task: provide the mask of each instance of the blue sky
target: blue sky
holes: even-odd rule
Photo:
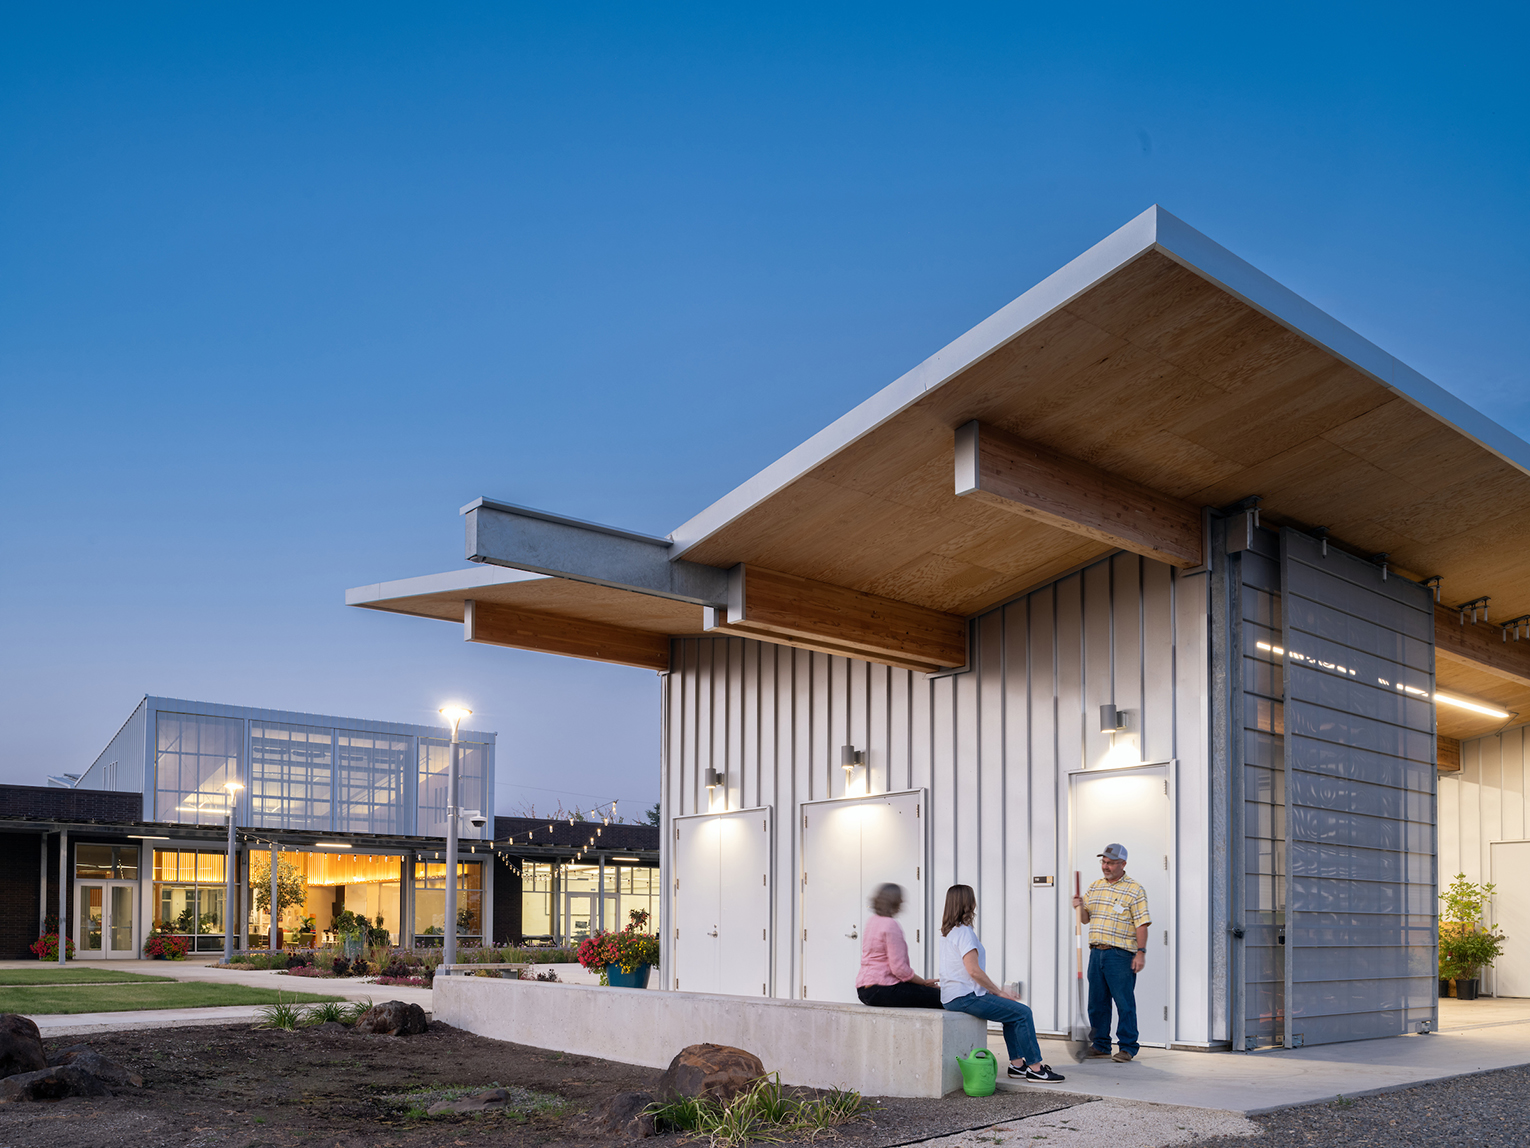
[[[657,796],[657,679],[646,672],[463,644],[455,627],[344,608],[345,587],[463,566],[460,506],[481,494],[661,535],[1155,201],[1526,437],[1530,144],[1523,7],[1351,6],[1009,5],[408,6],[50,5],[9,11],[0,59],[0,781],[27,783],[90,763],[143,693],[414,722],[460,697],[500,736],[499,810],[619,798],[631,813]]]

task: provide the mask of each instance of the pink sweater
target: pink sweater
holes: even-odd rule
[[[916,975],[910,965],[904,934],[894,918],[874,915],[867,921],[862,933],[862,958],[856,982],[856,988],[878,985],[891,985],[910,980]]]

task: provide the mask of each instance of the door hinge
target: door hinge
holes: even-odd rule
[[[1165,928],[1163,935],[1163,943],[1168,946],[1169,943],[1169,931]]]
[[[1169,782],[1167,778],[1163,779],[1164,794],[1167,798],[1169,795]]]
[[[921,930],[916,927],[916,943],[920,942],[921,938],[920,933],[921,935]]]
[[[762,929],[762,940],[767,940],[768,938],[766,929]]]
[[[677,825],[675,828],[675,840],[678,841],[680,837],[680,830]]]
[[[803,999],[807,999],[808,991],[807,986],[804,984],[802,987],[802,995]]]
[[[802,883],[805,887],[808,881],[808,879],[806,871],[803,871],[802,876]]]
[[[674,880],[674,889],[678,892],[679,885],[679,881],[677,876]]]
[[[768,819],[762,819],[762,831],[769,833],[768,824]]]
[[[921,879],[921,867],[916,865],[916,880]]]
[[[805,927],[802,933],[802,938],[805,942],[807,938],[807,931]]]
[[[676,926],[674,933],[675,939],[678,939],[679,935],[679,930]]]
[[[762,886],[768,886],[768,874],[762,874]]]
[[[1164,855],[1163,860],[1163,867],[1166,872],[1169,867],[1169,859],[1168,855]]]
[[[1164,1005],[1163,1012],[1163,1018],[1166,1022],[1169,1019],[1168,1014],[1168,1007]]]
[[[921,804],[916,802],[916,820],[921,816]]]
[[[808,824],[808,817],[805,812],[803,815],[803,829],[807,828]]]

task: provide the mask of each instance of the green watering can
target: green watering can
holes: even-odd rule
[[[957,1059],[963,1080],[963,1088],[966,1095],[976,1097],[990,1096],[996,1091],[997,1060],[987,1048],[978,1048],[963,1056],[958,1055]]]

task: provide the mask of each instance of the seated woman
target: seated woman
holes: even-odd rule
[[[1037,1082],[1059,1082],[1066,1079],[1042,1062],[1031,1009],[1019,1001],[1018,997],[998,987],[985,972],[986,953],[973,927],[977,899],[969,885],[954,885],[948,889],[942,920],[940,954],[940,994],[944,1007],[1001,1023],[1010,1061],[1007,1076]]]
[[[864,1004],[881,1007],[943,1008],[937,982],[917,976],[910,965],[905,937],[895,918],[903,903],[903,890],[897,884],[883,883],[870,902],[873,914],[866,924],[862,936],[862,959],[856,983],[858,997]]]

